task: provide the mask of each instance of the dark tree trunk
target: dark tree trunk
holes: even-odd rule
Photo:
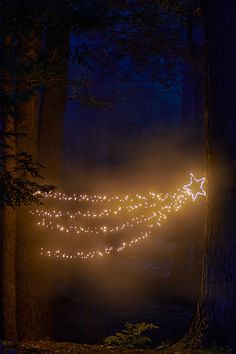
[[[190,61],[184,65],[183,70],[182,108],[181,123],[186,137],[186,129],[188,132],[188,142],[198,147],[203,145],[203,133],[204,129],[203,118],[203,82],[204,82],[202,70],[203,65],[202,54],[203,56],[202,49],[201,38],[203,41],[202,30],[203,25],[202,21],[202,17],[199,17],[196,9],[197,5],[192,1],[192,5],[188,12],[186,30],[188,60]]]
[[[41,336],[40,329],[41,322],[40,318],[39,299],[40,285],[38,277],[38,270],[36,265],[37,251],[35,246],[34,235],[30,221],[29,207],[20,207],[17,211],[17,315],[18,333],[19,339],[37,339]],[[26,103],[21,107],[17,127],[17,133],[23,133],[24,135],[17,137],[17,148],[18,152],[28,152],[34,159],[36,155],[36,148],[35,139],[37,128],[37,118],[38,112],[37,95],[35,95]]]
[[[17,267],[17,319],[18,339],[22,340],[37,339],[41,339],[44,333],[42,321],[42,294],[41,292],[43,285],[38,254],[39,252],[35,232],[32,225],[29,212],[30,208],[21,206],[17,211],[17,251],[16,255]],[[18,116],[16,122],[17,142],[17,152],[25,152],[31,155],[37,161],[38,145],[38,128],[39,106],[39,94],[34,94],[24,103],[19,106]],[[26,60],[37,59],[37,50],[40,44],[40,38],[36,35],[32,34],[27,40],[24,53]],[[20,84],[27,87],[27,81]]]
[[[60,24],[56,20],[55,24],[48,28],[46,39],[46,48],[47,58],[50,64],[56,67],[58,71],[58,81],[51,84],[46,84],[42,99],[42,106],[40,118],[39,143],[39,158],[41,163],[46,167],[45,174],[47,180],[54,184],[59,184],[61,179],[61,168],[63,157],[63,145],[64,123],[64,118],[66,101],[67,79],[67,75],[70,35],[69,28],[65,27],[62,32],[58,31]]]
[[[9,340],[15,340],[17,337],[16,310],[16,213],[14,209],[8,206],[7,206],[1,210],[1,269],[1,306],[2,312],[1,316],[2,324],[2,334],[4,339]],[[14,155],[16,151],[15,124],[15,118],[13,114],[13,106],[10,113],[10,108],[7,103],[6,106],[8,113],[2,117],[2,125],[4,149],[3,153],[6,155]],[[3,94],[10,94],[14,88],[13,85],[12,73],[6,69],[1,78],[1,90]],[[3,57],[11,54],[11,49],[9,49],[13,40],[8,34],[4,39],[4,32],[2,40],[5,46],[4,53],[2,53]],[[15,166],[14,159],[8,159],[6,161],[5,169],[11,173]]]
[[[47,59],[52,66],[57,68],[57,72],[58,80],[51,84],[46,84],[44,90],[42,97],[39,127],[39,161],[45,166],[44,175],[48,182],[60,186],[62,175],[63,149],[64,135],[64,120],[66,101],[67,82],[68,62],[69,53],[70,33],[69,28],[65,25],[62,32],[58,31],[61,26],[60,18],[51,20],[46,36],[46,51]],[[53,268],[48,268],[45,273],[45,283],[47,283],[44,306],[46,306],[47,312],[44,317],[48,319],[44,326],[47,336],[52,337],[54,329],[53,330],[54,295]]]
[[[16,256],[16,211],[11,207],[7,206],[1,211],[2,223],[1,221],[2,240],[1,244],[2,248],[1,253],[1,260],[2,264],[1,268],[2,274],[2,310],[3,332],[4,339],[9,340],[15,340],[17,336],[16,319]],[[4,141],[5,145],[5,154],[15,154],[16,150],[15,135],[14,136],[15,130],[14,117],[8,116],[4,118],[3,127],[4,134],[6,134]],[[14,167],[14,160],[9,160],[6,164],[6,170],[12,171]]]
[[[235,19],[236,7],[236,2],[232,0],[226,2],[222,0],[207,0],[205,4],[205,23],[207,43],[207,55],[208,65],[206,101],[206,150],[208,189],[207,206],[206,239],[206,247],[204,260],[201,295],[193,325],[185,339],[197,345],[206,345],[217,344],[221,346],[228,346],[236,350],[236,338],[235,334],[236,322],[236,198],[236,101],[235,97],[236,87],[236,23]]]

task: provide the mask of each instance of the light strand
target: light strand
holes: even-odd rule
[[[153,219],[160,216],[160,218],[165,218],[165,214],[163,211],[167,211],[171,209],[175,204],[177,200],[182,204],[186,198],[187,200],[187,193],[178,193],[171,195],[168,192],[169,204],[161,207],[160,206],[160,210],[156,209],[151,215],[147,216],[142,213],[139,217],[137,216],[133,217],[129,220],[119,225],[113,227],[109,227],[106,225],[91,227],[87,227],[79,225],[70,225],[66,226],[65,224],[57,223],[50,220],[48,221],[45,217],[40,221],[37,222],[38,226],[39,226],[53,230],[57,230],[62,232],[71,233],[71,232],[78,235],[81,234],[92,234],[100,236],[104,234],[108,234],[120,232],[128,228],[132,228],[137,225],[148,222]],[[45,212],[43,215],[48,216]],[[164,201],[167,198],[163,198]],[[60,213],[55,215],[61,215]]]
[[[43,248],[41,248],[41,255],[45,255],[49,257],[54,257],[64,259],[83,259],[81,260],[91,259],[95,257],[102,257],[109,254],[122,252],[126,248],[131,247],[150,236],[152,232],[150,229],[156,226],[161,227],[161,220],[167,219],[167,214],[159,214],[159,217],[156,223],[153,223],[148,226],[149,230],[141,232],[139,236],[127,242],[122,241],[119,247],[112,247],[114,246],[107,247],[102,250],[84,251],[78,251],[74,254],[69,254],[65,252],[61,252],[60,250],[46,250]],[[173,208],[176,212],[182,207],[187,198],[182,194],[172,206],[172,209],[166,206],[162,209],[166,209],[169,214]],[[181,198],[185,197],[184,199]]]
[[[154,227],[160,227],[167,217],[171,212],[180,210],[189,198],[190,195],[193,201],[195,201],[197,197],[201,195],[205,196],[206,192],[204,188],[205,178],[196,179],[192,173],[190,175],[190,184],[183,186],[182,190],[179,189],[177,193],[172,194],[168,193],[164,196],[153,193],[148,194],[153,198],[157,196],[163,203],[166,199],[169,203],[161,207],[150,215],[149,216],[141,215],[141,218],[136,217],[125,223],[120,226],[116,226],[112,228],[108,228],[106,225],[101,227],[87,228],[83,230],[86,233],[93,233],[94,231],[99,234],[98,230],[104,233],[108,232],[111,233],[115,231],[123,231],[125,225],[128,227],[132,227],[135,225],[146,222],[146,231],[142,231],[140,235],[128,241],[121,241],[119,246],[108,246],[102,249],[86,251],[77,250],[75,253],[70,253],[64,252],[58,249],[53,250],[41,248],[41,255],[45,255],[49,257],[55,257],[61,259],[83,259],[81,260],[91,259],[95,257],[102,257],[114,253],[118,253],[129,247],[131,247],[150,236]],[[46,224],[46,218],[51,216],[44,211],[35,214],[38,216],[44,216],[43,222],[45,227],[53,229],[54,224]],[[53,217],[63,217],[62,213],[54,211]],[[149,207],[153,204],[148,204],[148,198],[145,196],[137,195],[141,198],[145,199],[145,203],[147,202]],[[102,198],[102,196],[92,196],[90,201],[94,201],[96,197]],[[61,231],[70,232],[63,226],[59,226],[62,227]],[[102,199],[109,201],[114,200],[113,197]],[[74,230],[78,231],[77,226],[70,225]],[[122,199],[115,197],[116,200],[122,201]],[[129,200],[129,196],[126,196],[126,201]],[[198,190],[196,190],[196,186],[198,186]]]

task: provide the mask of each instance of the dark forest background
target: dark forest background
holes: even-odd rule
[[[228,248],[234,234],[233,200],[235,168],[234,161],[235,112],[229,78],[235,74],[232,63],[234,58],[233,35],[227,37],[229,28],[235,29],[231,16],[236,8],[232,0],[225,8],[223,2],[181,0],[177,2],[157,0],[102,1],[98,0],[76,1],[11,1],[0,1],[0,90],[1,162],[0,179],[1,205],[1,337],[8,339],[50,339],[79,342],[97,343],[123,327],[125,322],[153,322],[161,328],[152,335],[156,346],[164,341],[174,342],[180,340],[189,328],[205,333],[200,324],[204,315],[191,327],[198,298],[202,299],[213,319],[206,342],[233,343],[234,304],[231,298],[225,301],[225,320],[219,319],[220,297],[214,300],[214,312],[201,286],[202,272],[206,275],[206,260],[204,256],[205,200],[198,200],[182,213],[172,216],[162,228],[155,231],[152,237],[141,245],[124,253],[89,262],[75,261],[65,262],[39,256],[41,245],[54,245],[58,232],[39,230],[30,212],[42,200],[36,191],[47,192],[54,189],[67,193],[117,194],[157,192],[171,192],[187,183],[190,171],[200,177],[205,175],[205,159],[207,163],[207,175],[212,183],[207,204],[209,247],[212,231],[218,241],[208,259],[214,270],[211,274],[223,274],[226,269],[231,269],[230,288],[234,294],[234,265],[226,263],[233,258],[234,246]],[[224,123],[221,118],[223,104],[228,107],[228,122]],[[210,295],[219,287],[211,287],[217,277],[213,276],[213,283],[209,279]],[[223,280],[223,294],[229,288]],[[216,28],[215,23],[221,23],[221,33]]]

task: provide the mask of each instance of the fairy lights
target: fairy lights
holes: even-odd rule
[[[147,224],[154,219],[158,217],[165,218],[165,212],[169,212],[171,208],[175,208],[176,199],[181,204],[187,197],[185,193],[178,191],[178,193],[171,194],[167,194],[161,198],[153,193],[151,197],[158,198],[159,202],[163,203],[149,203],[144,205],[145,209],[148,205],[150,209],[155,209],[149,215],[143,214],[130,218],[126,221],[120,224],[112,226],[103,225],[90,227],[83,226],[79,223],[75,224],[68,224],[67,219],[71,220],[71,214],[66,212],[66,214],[61,211],[57,211],[53,210],[52,212],[36,210],[35,212],[31,212],[32,214],[44,217],[36,223],[42,227],[63,232],[69,233],[73,233],[77,235],[86,234],[103,235],[109,233],[117,233],[122,231],[128,228],[132,228],[140,224]],[[59,218],[64,220],[64,224],[58,221]],[[162,206],[164,201],[167,205]],[[135,210],[139,209],[134,207],[134,211]],[[93,214],[91,214],[91,218],[93,218]],[[128,208],[132,207],[130,204]]]
[[[61,217],[68,216],[72,219],[79,217],[89,218],[91,217],[95,218],[99,218],[107,216],[117,215],[123,212],[128,211],[128,213],[138,211],[136,210],[141,208],[145,209],[150,208],[154,208],[156,207],[158,202],[163,202],[166,198],[167,197],[162,198],[160,194],[156,196],[156,201],[151,204],[147,201],[140,203],[135,202],[134,204],[129,205],[117,206],[119,207],[113,209],[109,208],[103,209],[102,211],[96,212],[89,210],[84,211],[78,210],[75,212],[68,212],[64,213],[61,211],[57,211],[53,210],[51,211],[37,210],[31,211],[32,216],[33,215],[44,216],[51,218],[55,217],[57,218]],[[131,198],[131,202],[135,201]],[[151,198],[154,198],[153,194]]]
[[[49,249],[41,248],[41,255],[63,259],[90,259],[107,255],[121,252],[125,249],[131,247],[150,236],[155,227],[161,227],[162,223],[166,220],[168,215],[181,209],[188,200],[190,195],[193,202],[201,195],[205,196],[206,192],[204,188],[205,181],[204,177],[198,179],[190,172],[190,183],[177,190],[175,193],[157,194],[152,192],[147,195],[136,194],[135,196],[127,196],[121,197],[117,195],[111,197],[103,195],[68,195],[61,193],[48,193],[43,196],[51,201],[55,201],[59,202],[70,201],[78,203],[103,203],[108,203],[112,206],[97,211],[91,210],[75,210],[77,211],[50,210],[38,209],[30,212],[37,220],[37,225],[48,230],[56,230],[63,234],[70,234],[83,237],[82,235],[92,236],[101,240],[104,236],[104,242],[107,243],[107,236],[114,234],[122,238],[117,246],[105,246],[99,249],[89,250],[78,250],[74,253],[64,252],[59,249]],[[138,236],[128,240],[124,240],[124,229],[132,229],[135,227],[140,227],[144,229]],[[114,224],[114,218],[126,218],[122,222]],[[81,222],[84,218],[88,221],[91,220],[89,226]],[[100,223],[104,219],[103,224],[94,224],[93,220],[97,220],[96,223]],[[134,213],[132,218],[130,212]],[[112,218],[112,222],[108,219]]]
[[[145,231],[147,232],[143,232],[137,237],[128,242],[123,242],[117,247],[107,247],[101,250],[95,250],[87,252],[85,251],[76,251],[75,253],[71,253],[71,254],[64,252],[59,251],[61,250],[46,250],[43,248],[41,248],[41,255],[44,255],[50,257],[54,257],[64,259],[91,259],[95,257],[102,257],[106,255],[108,255],[112,253],[118,253],[122,251],[127,247],[131,247],[140,241],[144,239],[145,239],[151,235],[151,231]]]
[[[65,193],[58,192],[50,192],[48,193],[41,193],[42,196],[46,198],[56,200],[63,201],[67,201],[74,202],[72,201],[81,202],[99,203],[106,202],[111,202],[115,201],[124,202],[128,200],[130,196],[125,196],[121,199],[118,195],[109,197],[105,195],[93,195],[81,194],[77,195],[77,194],[66,195]]]

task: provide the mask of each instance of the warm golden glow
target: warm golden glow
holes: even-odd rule
[[[190,195],[194,202],[199,195],[206,195],[204,188],[205,178],[196,179],[192,173],[190,175],[190,183],[179,189],[174,193],[161,194],[151,193],[144,195],[137,194],[133,196],[128,195],[124,197],[116,196],[109,197],[105,195],[95,195],[91,196],[85,195],[68,195],[60,193],[48,193],[43,196],[56,201],[71,201],[79,203],[85,202],[94,203],[110,203],[115,204],[115,207],[108,207],[96,212],[91,210],[84,211],[78,210],[75,212],[64,212],[61,210],[50,210],[38,209],[30,212],[40,219],[36,222],[39,226],[50,230],[57,230],[60,232],[71,233],[77,236],[84,234],[96,236],[106,236],[113,233],[120,233],[123,239],[122,232],[126,229],[133,228],[140,224],[146,229],[130,241],[121,240],[119,246],[113,247],[114,246],[106,247],[101,250],[81,251],[77,250],[74,254],[68,254],[58,249],[54,250],[46,250],[41,247],[41,254],[51,257],[55,257],[65,259],[84,259],[93,258],[96,256],[102,257],[113,252],[120,252],[127,248],[132,246],[150,236],[154,227],[160,227],[170,213],[180,210],[189,198]],[[91,219],[112,217],[116,217],[121,213],[125,214],[126,218],[129,217],[127,221],[113,226],[106,224],[98,226],[85,226],[80,222],[81,218]],[[131,215],[129,214],[138,211],[140,215]],[[72,225],[69,221],[73,221]]]

